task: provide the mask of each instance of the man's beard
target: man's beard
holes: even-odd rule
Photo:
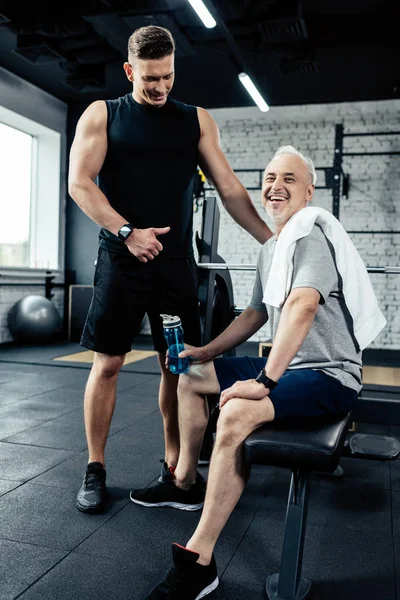
[[[273,211],[267,211],[268,214],[274,225],[281,225],[281,224],[286,222],[287,218],[287,214],[280,213]]]

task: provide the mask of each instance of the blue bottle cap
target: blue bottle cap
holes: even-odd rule
[[[163,323],[163,327],[168,328],[176,327],[177,326],[181,325],[181,320],[179,316],[175,316],[164,314],[159,315],[162,317]]]

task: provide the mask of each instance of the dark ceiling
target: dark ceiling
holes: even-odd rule
[[[96,99],[111,98],[126,94],[131,88],[122,69],[129,35],[138,27],[149,24],[157,24],[170,29],[176,41],[176,80],[173,96],[180,100],[207,108],[253,106],[252,102],[236,76],[243,69],[250,74],[269,105],[282,105],[398,98],[400,63],[398,21],[394,13],[395,0],[204,0],[218,23],[214,29],[206,29],[186,0],[82,0],[78,2],[0,1],[0,65],[68,103],[88,103]]]

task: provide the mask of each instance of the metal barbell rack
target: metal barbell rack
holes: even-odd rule
[[[232,270],[255,271],[257,266],[253,264],[239,264],[217,263],[203,263],[199,262],[197,266],[202,269],[215,270]],[[394,266],[388,266],[384,267],[378,266],[370,266],[372,267],[367,267],[367,271],[370,273],[400,274],[400,267]]]

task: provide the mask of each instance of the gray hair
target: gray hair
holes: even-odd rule
[[[303,161],[307,168],[309,172],[312,184],[315,185],[317,178],[315,167],[313,162],[310,158],[305,156],[299,151],[291,145],[285,145],[287,146],[282,146],[278,148],[273,157],[273,159],[279,156],[288,154],[298,156]]]

